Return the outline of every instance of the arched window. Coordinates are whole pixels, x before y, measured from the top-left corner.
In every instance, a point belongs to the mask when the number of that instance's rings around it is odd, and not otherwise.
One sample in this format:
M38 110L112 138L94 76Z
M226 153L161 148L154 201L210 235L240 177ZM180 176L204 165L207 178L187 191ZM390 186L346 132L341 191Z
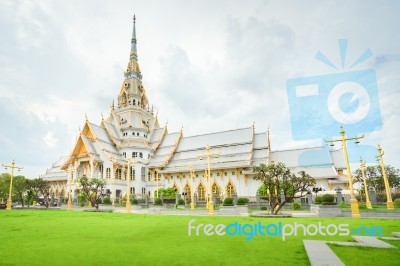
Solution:
M189 198L191 195L191 188L188 183L187 183L184 188L184 191Z
M205 201L205 190L204 186L200 183L197 190L198 196L198 200L201 201Z
M160 181L160 174L156 171L154 172L155 176L155 181L158 182Z
M229 180L229 182L226 187L227 197L232 198L233 198L233 195L235 191L235 189L231 182Z
M120 168L118 169L117 170L117 177L118 179L122 179L122 169Z
M103 164L100 164L99 166L99 170L100 178L104 178L103 175Z
M220 194L220 190L219 186L215 183L212 185L212 189L213 193L214 193L218 196Z
M179 188L176 184L176 182L173 186L173 188L175 191L175 192L179 193Z

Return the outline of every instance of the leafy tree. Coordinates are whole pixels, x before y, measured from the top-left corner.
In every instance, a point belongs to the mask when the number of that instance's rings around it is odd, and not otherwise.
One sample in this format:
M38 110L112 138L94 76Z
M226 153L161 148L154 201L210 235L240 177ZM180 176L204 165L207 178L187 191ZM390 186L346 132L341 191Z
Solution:
M82 177L78 179L81 186L82 186L81 193L85 195L87 199L91 204L91 206L96 208L98 211L101 194L102 188L106 185L106 181L102 179L94 178L90 179L86 177Z
M255 174L254 179L262 181L268 192L269 201L271 209L271 214L276 215L287 202L291 202L293 199L302 197L307 194L309 187L315 185L315 179L301 170L297 175L293 174L289 168L282 163L281 163L267 165L263 164L252 169Z
M0 176L0 198L4 200L6 200L8 196L9 192L10 180L10 174L6 173L2 173Z
M385 193L385 188L382 170L379 164L374 166L368 166L364 168L367 186L375 189L377 193ZM400 170L393 167L388 164L385 168L386 175L388 179L389 185L391 187L400 187ZM364 189L363 177L362 174L361 169L357 169L353 174L354 178L357 182L360 182L362 190Z
M50 196L50 187L49 182L44 180L41 178L35 178L37 179L33 179L31 183L31 190L35 191L38 198L39 195L43 196L44 200L44 204L48 209L50 202L49 198Z
M258 193L261 197L265 197L268 196L268 192L266 187L265 184L262 184L258 189Z
M23 208L24 206L24 196L25 192L29 189L29 183L25 177L23 176L14 176L13 179L13 194L15 194L18 199L18 201L20 201L22 205Z

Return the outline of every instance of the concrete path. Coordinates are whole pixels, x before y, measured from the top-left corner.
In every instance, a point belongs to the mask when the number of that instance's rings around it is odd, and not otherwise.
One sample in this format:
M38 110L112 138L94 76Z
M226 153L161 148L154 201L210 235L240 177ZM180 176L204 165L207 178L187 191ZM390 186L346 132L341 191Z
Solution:
M325 242L326 241L308 240L303 240L303 243L307 253L311 266L343 266L345 265L339 258L329 247Z
M376 237L370 236L351 236L356 242L327 241L307 240L302 240L305 248L311 265L314 266L328 266L345 265L335 253L331 250L327 244L334 244L344 246L354 246L376 248L397 248L381 240ZM383 237L380 239L396 240L400 240L400 232L393 232L394 237Z

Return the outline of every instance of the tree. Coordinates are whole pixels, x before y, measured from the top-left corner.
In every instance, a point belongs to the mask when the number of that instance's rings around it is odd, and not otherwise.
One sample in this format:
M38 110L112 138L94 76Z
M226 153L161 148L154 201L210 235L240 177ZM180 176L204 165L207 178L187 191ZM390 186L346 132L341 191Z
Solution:
M94 178L90 179L86 177L82 177L78 179L81 186L82 186L81 193L85 195L87 199L91 204L91 206L96 208L97 211L99 207L99 203L103 187L106 185L106 181L102 179Z
M7 173L2 173L0 176L0 197L3 201L7 199L9 193L10 179L11 175Z
M374 166L368 166L364 168L367 186L375 189L378 194L385 192L385 188L382 170L378 164ZM400 170L393 167L388 164L385 168L386 175L388 179L389 185L391 187L400 187ZM355 180L361 184L361 188L363 191L364 186L362 173L361 169L357 169L353 174Z
M14 176L13 179L13 192L21 203L23 208L24 206L24 196L25 192L30 188L28 186L29 184L27 180L24 176Z
M42 197L43 195L44 204L46 207L47 208L49 207L50 187L49 182L44 180L41 178L37 178L30 181L30 190L34 191L34 192L38 198L40 194Z
M293 174L289 168L284 163L280 163L276 164L267 165L263 164L252 169L255 174L254 179L262 181L267 190L272 214L276 215L287 202L293 201L293 199L302 197L306 195L309 187L315 185L315 179L301 170L297 175Z

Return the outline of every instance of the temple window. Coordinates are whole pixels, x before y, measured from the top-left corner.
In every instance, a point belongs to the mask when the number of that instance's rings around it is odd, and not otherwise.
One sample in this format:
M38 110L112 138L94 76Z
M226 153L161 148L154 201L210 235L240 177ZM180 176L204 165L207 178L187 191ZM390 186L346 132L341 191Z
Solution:
M198 198L200 201L204 201L205 199L205 189L203 185L201 184L200 183L197 190L198 194Z
M227 197L232 198L233 198L233 195L235 191L234 187L230 181L226 187Z

